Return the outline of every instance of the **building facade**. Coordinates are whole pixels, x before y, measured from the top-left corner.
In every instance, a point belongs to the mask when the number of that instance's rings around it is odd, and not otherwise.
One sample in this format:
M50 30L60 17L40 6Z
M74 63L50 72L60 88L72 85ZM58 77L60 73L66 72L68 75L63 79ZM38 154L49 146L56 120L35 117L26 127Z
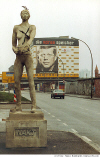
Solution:
M100 97L100 76L99 71L97 66L96 64L95 73L95 77L94 84L95 96Z
M77 39L71 39L64 37L55 38L57 37L53 38L35 38L31 46L31 52L34 64L33 71L34 69L34 77L70 77L74 77L78 78L79 76L79 43Z

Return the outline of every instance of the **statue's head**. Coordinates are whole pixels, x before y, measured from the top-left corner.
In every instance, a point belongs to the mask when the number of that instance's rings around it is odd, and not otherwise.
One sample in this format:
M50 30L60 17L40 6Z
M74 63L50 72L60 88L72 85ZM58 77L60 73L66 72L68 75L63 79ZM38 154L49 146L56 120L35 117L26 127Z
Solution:
M22 20L28 20L30 18L30 14L28 10L26 9L24 10L22 10L20 15L21 15Z

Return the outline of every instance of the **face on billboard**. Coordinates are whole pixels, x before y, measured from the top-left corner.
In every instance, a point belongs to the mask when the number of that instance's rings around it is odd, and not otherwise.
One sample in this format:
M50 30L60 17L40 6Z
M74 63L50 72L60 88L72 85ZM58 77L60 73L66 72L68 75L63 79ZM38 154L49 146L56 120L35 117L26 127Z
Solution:
M56 57L53 52L55 50L52 48L48 48L46 49L41 49L39 55L39 61L45 68L49 68L54 62Z
M48 72L49 71L53 71L57 58L57 51L55 46L40 46L40 50L39 48L37 55L38 64L41 66L37 68L41 70L39 71L44 71Z

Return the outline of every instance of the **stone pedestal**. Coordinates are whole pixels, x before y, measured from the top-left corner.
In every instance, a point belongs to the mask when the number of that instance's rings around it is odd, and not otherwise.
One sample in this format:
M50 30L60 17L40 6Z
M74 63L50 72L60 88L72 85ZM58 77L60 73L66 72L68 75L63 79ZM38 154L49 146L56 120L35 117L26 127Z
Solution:
M19 112L11 113L10 111L9 116L10 117L6 119L6 148L21 147L46 147L47 145L47 120L44 119L44 115L41 111L37 111L34 113L29 112L31 111L22 111L24 112Z

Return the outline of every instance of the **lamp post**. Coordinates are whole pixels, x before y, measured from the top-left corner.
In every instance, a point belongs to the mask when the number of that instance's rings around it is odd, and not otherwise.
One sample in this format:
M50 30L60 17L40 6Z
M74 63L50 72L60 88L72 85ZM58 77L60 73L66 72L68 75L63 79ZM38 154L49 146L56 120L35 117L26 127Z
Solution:
M60 57L58 57L62 63L63 65L63 78L64 76L64 64ZM59 87L59 75L58 77L58 89Z
M87 43L80 39L75 38L71 37L74 39L76 39L84 43L88 48L90 52L91 58L91 99L92 97L92 89L93 77L93 59L91 50Z
M62 60L61 59L62 58L57 57L60 59L62 63L63 65L63 77L64 75L64 64Z

